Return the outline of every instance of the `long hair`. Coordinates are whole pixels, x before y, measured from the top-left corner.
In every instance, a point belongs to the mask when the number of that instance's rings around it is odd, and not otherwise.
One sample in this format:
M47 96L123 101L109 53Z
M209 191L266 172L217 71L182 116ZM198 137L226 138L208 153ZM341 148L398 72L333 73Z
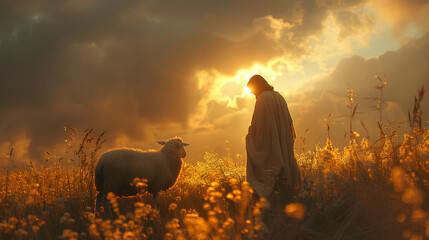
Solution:
M252 89L253 89L254 92L256 97L261 93L264 91L272 91L275 89L260 75L255 75L253 76L252 76L247 84L248 87Z

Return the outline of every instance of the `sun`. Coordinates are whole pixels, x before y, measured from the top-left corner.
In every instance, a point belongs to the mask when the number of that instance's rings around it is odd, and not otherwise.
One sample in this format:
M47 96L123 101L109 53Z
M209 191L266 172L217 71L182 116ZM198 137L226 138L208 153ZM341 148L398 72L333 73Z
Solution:
M250 88L246 86L244 89L244 95L250 96L252 93L251 94L251 89Z

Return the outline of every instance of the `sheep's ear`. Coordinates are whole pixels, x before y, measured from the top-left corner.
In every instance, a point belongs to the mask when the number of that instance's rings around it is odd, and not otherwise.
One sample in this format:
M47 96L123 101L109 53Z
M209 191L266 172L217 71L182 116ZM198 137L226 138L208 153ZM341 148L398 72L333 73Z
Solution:
M159 143L161 145L165 145L167 143L164 141L157 141L157 143Z
M186 146L190 145L190 144L182 142L180 142L179 145L182 146Z

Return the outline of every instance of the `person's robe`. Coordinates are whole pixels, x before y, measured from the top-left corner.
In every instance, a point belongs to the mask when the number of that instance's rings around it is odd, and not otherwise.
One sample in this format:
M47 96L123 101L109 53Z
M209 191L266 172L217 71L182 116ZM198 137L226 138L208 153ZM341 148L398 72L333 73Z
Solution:
M300 172L295 158L293 149L294 143L294 135L293 122L285 100L277 91L263 91L257 98L251 124L246 139L247 163L247 180L259 196L268 199L272 194L276 184L281 182L280 186L287 189L285 191L291 194L295 186L301 183Z

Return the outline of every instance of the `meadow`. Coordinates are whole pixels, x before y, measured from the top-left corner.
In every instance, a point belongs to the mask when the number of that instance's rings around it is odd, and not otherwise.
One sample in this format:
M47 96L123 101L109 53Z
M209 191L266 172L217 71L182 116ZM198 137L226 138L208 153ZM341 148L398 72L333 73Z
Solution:
M429 201L425 195L429 190L429 130L421 120L422 112L419 105L424 92L422 88L409 117L410 132L398 137L396 132L379 124L380 138L373 142L351 130L347 146L342 149L336 148L328 137L325 146L316 146L311 150L296 155L303 179L303 184L290 203L284 207L273 209L266 208L266 200L253 198L253 191L245 180L245 166L242 157L232 154L224 156L214 153L208 153L196 164L184 164L177 183L169 190L160 194L160 211L154 210L152 197L143 191L136 197L120 198L108 196L117 217L112 221L103 219L93 212L96 192L94 184L94 170L98 158L103 151L104 134L96 134L91 130L80 132L70 126L65 128L67 138L65 142L66 150L62 153L48 155L43 164L30 163L28 168L22 169L9 167L14 158L13 149L2 160L7 163L0 173L0 239L237 239L409 239L416 240L429 238ZM350 119L354 117L355 110L353 96L349 94ZM137 178L134 183L138 187L144 189L145 181Z

